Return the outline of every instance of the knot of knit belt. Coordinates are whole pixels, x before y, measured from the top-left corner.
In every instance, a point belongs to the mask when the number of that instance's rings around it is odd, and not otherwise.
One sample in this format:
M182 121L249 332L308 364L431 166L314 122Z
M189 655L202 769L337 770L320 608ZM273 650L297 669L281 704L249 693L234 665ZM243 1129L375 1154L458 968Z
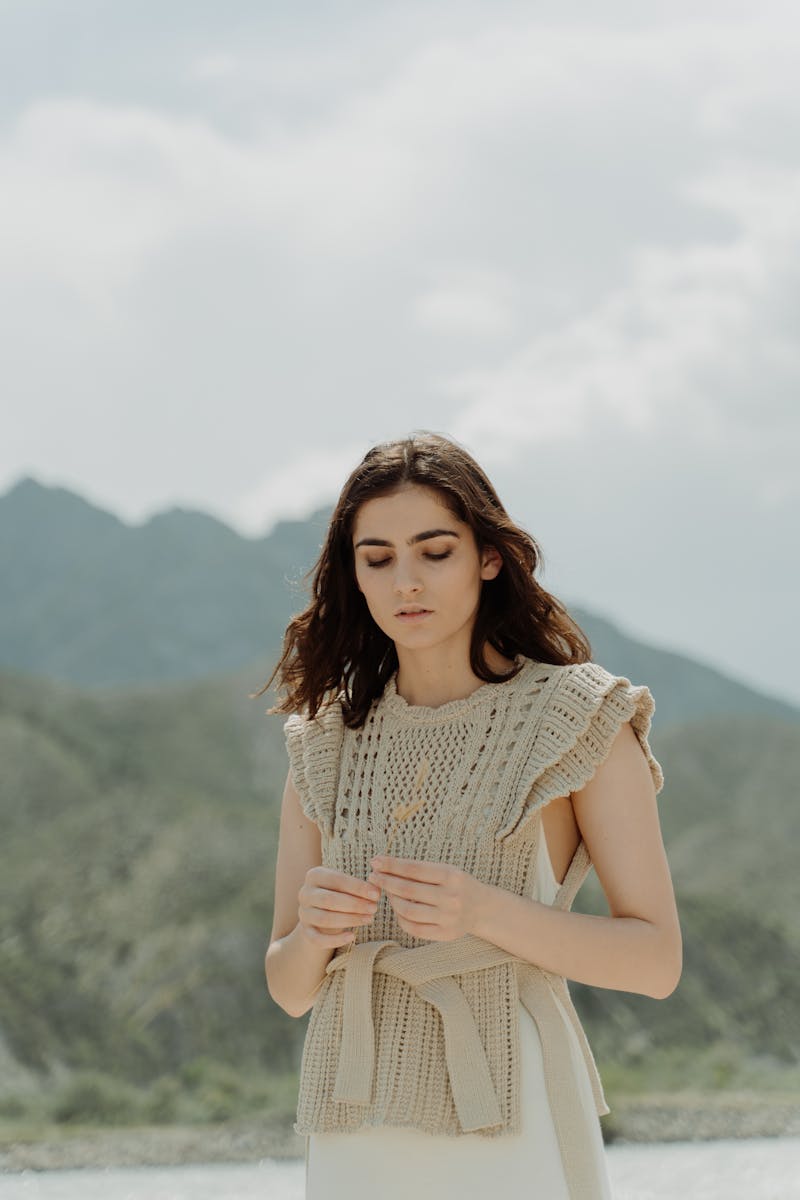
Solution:
M327 964L326 973L346 969L343 1004L343 1027L334 1095L336 1101L360 1104L370 1103L375 1053L375 1036L372 1013L372 975L377 972L400 978L441 1013L447 1064L454 1101L463 1130L470 1131L500 1123L502 1115L475 1020L464 994L452 975L489 968L508 961L523 961L485 940L469 935L455 941L403 948L395 940L371 941L353 945L349 953L337 955Z
M326 967L326 974L345 969L342 1034L333 1100L355 1104L370 1104L375 1055L375 1035L372 1011L372 975L377 972L400 978L437 1009L442 1020L447 1067L455 1107L464 1133L501 1124L501 1110L474 1015L454 975L483 970L508 962L517 963L520 998L539 1028L547 1086L558 1127L561 1112L580 1111L580 1101L571 1066L568 1034L547 976L540 968L475 935L469 935L457 940L403 949L395 940L371 941L353 945L350 952L334 956Z

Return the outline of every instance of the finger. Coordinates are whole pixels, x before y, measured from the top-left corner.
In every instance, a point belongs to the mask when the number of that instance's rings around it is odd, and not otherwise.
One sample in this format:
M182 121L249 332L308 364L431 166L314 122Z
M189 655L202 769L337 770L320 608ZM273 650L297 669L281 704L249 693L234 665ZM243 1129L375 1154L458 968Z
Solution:
M432 924L439 923L442 915L440 909L436 906L427 904L408 901L400 897L391 897L391 903L398 915L409 921L420 924Z
M362 899L380 898L375 888L366 881L360 878L347 875L329 868L317 867L308 881L310 885L342 894L344 896L355 896Z
M436 863L417 860L390 857L379 855L372 859L370 864L373 869L386 874L399 876L438 885L444 882L450 869L449 864Z
M372 872L370 878L383 887L389 895L430 904L441 903L442 897L441 885L428 884L413 881L403 877L381 872Z
M334 891L324 888L314 888L311 892L310 899L317 907L334 910L338 912L357 915L366 913L374 914L380 895L380 889L372 884L372 895L365 898L360 898L344 892Z
M406 916L400 916L398 913L398 922L403 930L413 936L429 940L440 940L442 936L441 926L435 921L431 923L416 921Z
M406 931L413 936L423 939L430 940L444 940L442 928L436 923L426 923L416 922L404 917L402 926Z
M315 926L309 925L304 925L304 931L308 939L316 944L330 948L346 944L354 940L354 932L345 930L336 932L326 931Z
M329 929L368 924L374 918L374 909L367 912L347 912L336 910L331 910L325 907L311 906L306 909L308 915L315 925L321 926Z

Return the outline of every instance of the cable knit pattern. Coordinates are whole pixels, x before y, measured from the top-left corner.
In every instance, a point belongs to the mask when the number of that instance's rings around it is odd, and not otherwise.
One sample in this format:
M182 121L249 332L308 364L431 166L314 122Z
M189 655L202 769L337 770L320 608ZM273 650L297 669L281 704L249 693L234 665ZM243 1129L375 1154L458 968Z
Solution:
M397 692L394 674L358 731L343 727L339 697L312 721L294 713L284 725L289 761L303 810L321 829L323 864L366 880L372 856L383 851L394 829L391 855L458 866L483 881L521 895L533 895L542 806L585 785L606 757L623 722L630 720L646 757L657 793L663 787L663 774L647 743L655 703L649 691L592 663L554 667L518 655L516 675L503 682L481 684L469 697L436 707L409 705ZM403 932L384 893L372 924L358 928L355 945L335 951L312 1007L303 1051L295 1131L300 1134L391 1124L453 1135L474 1130L491 1137L520 1131L518 1005L521 1000L536 1019L543 1039L548 1088L575 1196L583 1194L573 1072L554 995L562 1002L579 1036L599 1113L608 1112L592 1055L569 996L566 981L471 935L449 943L430 942ZM568 909L591 864L582 842L553 904ZM421 791L425 802L409 819L396 825L391 813L409 800L422 759L430 765Z

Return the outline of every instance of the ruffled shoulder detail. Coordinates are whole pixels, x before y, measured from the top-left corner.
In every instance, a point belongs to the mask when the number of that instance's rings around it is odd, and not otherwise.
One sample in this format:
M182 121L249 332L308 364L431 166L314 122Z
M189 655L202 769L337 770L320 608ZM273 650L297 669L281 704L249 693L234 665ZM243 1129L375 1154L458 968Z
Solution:
M534 719L528 721L515 741L509 776L508 801L494 839L500 840L519 832L536 812L551 800L578 790L588 782L608 755L618 731L629 720L647 759L657 794L664 785L664 774L647 741L656 704L650 691L645 685L634 686L626 677L613 675L597 663L589 662L550 668L550 680L543 694L544 704Z
M326 836L332 836L344 729L341 705L338 698L318 713L312 721L305 715L295 713L290 715L283 726L284 735L293 779L305 815L315 822Z

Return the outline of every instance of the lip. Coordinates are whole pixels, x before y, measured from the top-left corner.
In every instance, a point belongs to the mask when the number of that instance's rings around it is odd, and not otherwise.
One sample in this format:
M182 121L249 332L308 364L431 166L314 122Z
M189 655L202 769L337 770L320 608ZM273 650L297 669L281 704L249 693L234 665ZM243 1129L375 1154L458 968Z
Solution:
M431 610L422 610L424 611L407 613L399 611L395 614L396 618L404 622L413 623L420 621L432 614Z

